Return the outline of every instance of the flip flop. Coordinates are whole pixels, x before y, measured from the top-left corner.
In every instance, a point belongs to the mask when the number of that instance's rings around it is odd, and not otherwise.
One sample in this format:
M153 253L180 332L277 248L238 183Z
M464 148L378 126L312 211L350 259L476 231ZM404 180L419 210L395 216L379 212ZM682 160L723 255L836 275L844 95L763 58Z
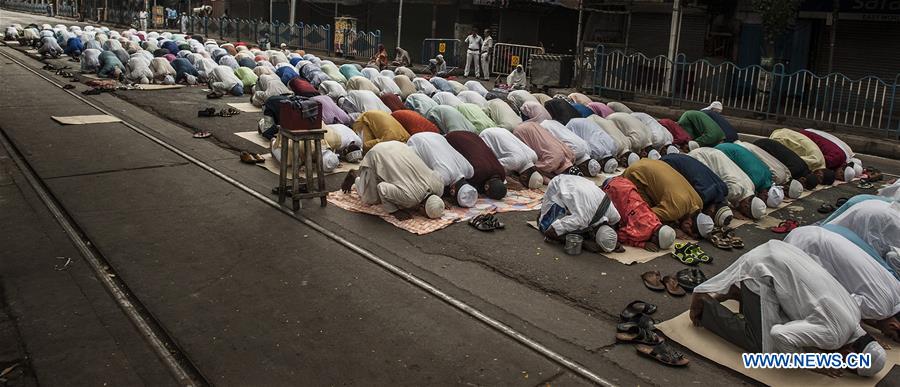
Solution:
M820 206L817 211L820 213L825 214L833 212L836 209L833 205L825 203Z
M772 231L781 234L788 233L799 226L799 222L794 219L790 219L783 221L777 226L769 228Z
M631 327L625 332L620 332L616 333L616 338L617 342L632 343L650 345L657 345L665 341L664 339L651 330L645 329L636 325Z
M213 117L215 114L215 109L211 107L209 108L203 109L198 111L197 114L198 117Z
M641 277L644 285L649 289L655 291L664 291L665 288L661 282L661 275L659 271L649 271L642 274Z
M844 197L842 197L836 200L835 206L836 208L839 207L843 206L848 200L848 198Z
M643 314L654 314L657 310L657 306L653 304L639 300L630 302L626 307L620 314L620 321L624 322L633 321L638 317Z
M665 342L663 342L654 346L650 346L643 344L639 344L634 347L640 355L654 359L663 364L675 367L683 367L689 365L689 360L681 353L675 350Z
M197 131L199 132L195 132L192 136L194 138L200 139L207 138L211 136L211 133L207 131Z
M686 243L684 247L684 251L691 257L693 258L696 263L702 262L706 263L711 262L712 258L703 251L698 244L694 243Z
M666 288L667 293L675 297L681 297L687 294L684 289L680 287L676 278L671 276L664 276L662 281Z
M265 158L262 156L258 154L252 153L251 156L253 156L255 163L263 163L265 162Z

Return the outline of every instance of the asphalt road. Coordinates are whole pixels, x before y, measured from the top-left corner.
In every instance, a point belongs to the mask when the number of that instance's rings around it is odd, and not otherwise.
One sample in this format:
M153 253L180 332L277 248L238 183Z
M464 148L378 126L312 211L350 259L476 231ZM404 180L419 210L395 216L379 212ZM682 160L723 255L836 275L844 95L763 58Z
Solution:
M61 128L49 115L97 114L94 109L1 56L0 74L6 93L0 96L0 127L119 275L207 380L220 384L439 384L586 384L586 380L370 262L292 218L286 216L118 123ZM740 384L753 382L689 352L690 368L670 369L637 356L630 346L614 343L616 315L627 303L638 298L660 305L656 319L665 320L687 310L688 298L676 299L644 289L638 276L649 269L671 274L685 266L666 255L645 264L626 266L597 254L565 255L558 246L548 245L524 222L534 218L535 212L501 214L507 230L483 234L461 223L425 236L414 236L373 217L351 213L332 206L321 208L310 200L302 215L571 359L616 384ZM248 97L208 101L200 87L155 91L123 91L86 98L260 192L267 193L276 180L274 173L238 163L238 150L266 151L233 134L256 129L258 115L246 113L227 118L198 118L195 111L207 107L223 108L227 102L248 102ZM9 291L11 269L0 265L7 305L37 381L54 381L77 365L38 361L57 353L71 359L92 359L100 354L82 346L39 344L36 331L23 328L52 317L36 317L56 310L50 302L33 302L25 309L26 293ZM0 178L0 189L13 190L1 224L8 227L22 221L31 229L58 237L52 242L27 242L13 234L0 241L21 256L75 256L52 221L41 215L32 194L10 166ZM128 344L129 352L112 351L123 384L158 384L166 373L147 351ZM792 217L805 224L819 220L818 205L865 191L846 184L811 196L776 213L765 224ZM106 305L89 313L116 323L121 329L96 334L112 346L137 339L95 284L81 280L82 302ZM728 266L743 250L722 251L703 243L715 262L701 267L709 277ZM752 224L738 228L749 249L778 235ZM45 17L2 11L0 25L47 21ZM22 278L52 275L47 264L20 269ZM895 160L865 158L866 162L896 174L900 166ZM9 48L0 49L36 69L43 64ZM39 294L38 299L55 299L72 292L61 289ZM210 140L191 139L194 128L214 132ZM336 190L342 176L330 176L329 187ZM37 70L63 84L67 79ZM128 359L150 359L129 367ZM46 251L28 250L37 243ZM55 59L57 66L73 63ZM97 375L84 380L101 382Z

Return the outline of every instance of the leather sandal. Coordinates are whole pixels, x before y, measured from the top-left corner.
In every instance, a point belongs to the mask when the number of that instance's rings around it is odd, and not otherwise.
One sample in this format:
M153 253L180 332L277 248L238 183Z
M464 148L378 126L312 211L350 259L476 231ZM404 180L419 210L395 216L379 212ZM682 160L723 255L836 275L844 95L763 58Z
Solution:
M618 332L616 335L616 340L620 342L642 344L654 346L665 341L664 339L651 330L635 325L630 327L627 332Z
M689 360L681 353L673 349L671 346L664 342L653 346L641 344L636 345L635 348L640 355L654 359L663 364L675 367L682 367L689 364Z
M672 276L664 276L662 281L665 286L667 293L675 297L681 297L687 294L685 291L678 283L677 279Z
M661 275L659 271L649 271L642 274L641 277L644 285L649 289L655 291L664 291L665 288L661 281Z

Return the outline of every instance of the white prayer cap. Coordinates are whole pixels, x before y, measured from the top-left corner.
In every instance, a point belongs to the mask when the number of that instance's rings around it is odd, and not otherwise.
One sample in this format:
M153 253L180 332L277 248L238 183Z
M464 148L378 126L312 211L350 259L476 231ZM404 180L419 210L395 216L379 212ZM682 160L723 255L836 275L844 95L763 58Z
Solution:
M529 179L528 186L531 189L537 189L543 186L543 177L539 172L535 171L531 175Z
M190 74L186 74L186 80L189 85L194 85L198 84L197 78L194 76Z
M436 195L430 195L427 199L425 203L425 208L426 214L429 218L434 219L439 218L443 215L444 209L444 203L442 199Z
M844 181L848 182L854 179L856 175L856 173L854 167L848 166L846 166L844 170Z
M614 158L610 157L605 163L603 167L603 172L606 173L613 173L618 167L618 161Z
M676 236L675 230L671 227L667 225L663 225L658 231L659 248L663 249L667 249L671 247L674 243Z
M469 184L464 184L457 192L457 202L461 207L468 208L474 207L476 203L478 196L477 190Z
M640 160L640 156L637 154L633 152L632 152L628 155L627 160L628 167Z
M347 161L351 163L355 163L359 162L362 158L362 151L360 150L357 150L347 153L345 157Z
M695 141L691 140L688 144L689 150L694 150L700 147L698 143Z
M766 203L761 199L757 197L753 197L750 206L751 214L752 218L757 219L761 219L766 213L765 211L766 207Z
M863 165L861 160L857 158L851 158L849 161L853 163L853 167L855 171L857 176L861 175L863 171Z
M783 202L784 198L784 192L782 187L773 185L768 192L768 197L766 201L766 205L771 208L774 208L778 206Z
M653 160L659 160L661 157L660 153L657 150L653 149L648 152L648 158L652 159Z
M885 254L885 259L890 267L896 271L900 271L900 247L892 247L890 251Z
M696 226L701 237L706 238L714 228L714 222L712 218L707 215L699 212L695 220Z
M804 189L802 184L798 180L792 179L789 185L789 188L787 196L792 199L796 199L799 198Z
M666 149L667 154L676 154L680 153L680 151L677 147L673 145L669 145Z
M862 353L871 355L871 364L869 368L858 368L857 372L860 376L867 377L873 376L882 370L886 363L886 353L884 349L877 341L873 340L872 342L868 343L862 352Z
M340 163L338 156L332 151L327 149L322 151L323 168L325 172L329 172L333 171L337 168Z
M719 101L714 101L707 107L701 110L711 110L716 112L721 113L723 109L723 104Z
M600 163L596 160L594 159L590 159L592 160L589 160L587 165L588 169L588 172L589 176L597 176L601 171L601 167Z
M617 235L615 231L608 225L604 224L597 229L595 236L595 241L600 247L602 251L607 253L611 252L615 249L617 242Z
M167 85L174 85L175 83L174 77L170 75L166 75L163 81L162 80L162 84Z
M726 206L721 206L716 212L714 222L715 225L720 227L727 226L733 218L733 213L730 207Z

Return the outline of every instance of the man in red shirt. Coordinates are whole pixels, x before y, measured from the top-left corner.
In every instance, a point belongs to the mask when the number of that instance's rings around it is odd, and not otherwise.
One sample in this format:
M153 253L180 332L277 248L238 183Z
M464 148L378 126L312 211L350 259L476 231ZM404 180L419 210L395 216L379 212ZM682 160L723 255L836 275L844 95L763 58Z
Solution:
M619 176L607 179L604 183L602 188L620 214L621 219L617 225L618 241L623 244L646 249L654 252L660 249L669 249L674 243L676 233L671 227L662 223L638 192L636 186L629 179Z
M825 160L826 168L834 172L835 177L844 181L849 181L853 179L856 174L852 165L848 165L849 160L845 151L837 144L823 136L805 129L797 131L814 142L824 156Z

